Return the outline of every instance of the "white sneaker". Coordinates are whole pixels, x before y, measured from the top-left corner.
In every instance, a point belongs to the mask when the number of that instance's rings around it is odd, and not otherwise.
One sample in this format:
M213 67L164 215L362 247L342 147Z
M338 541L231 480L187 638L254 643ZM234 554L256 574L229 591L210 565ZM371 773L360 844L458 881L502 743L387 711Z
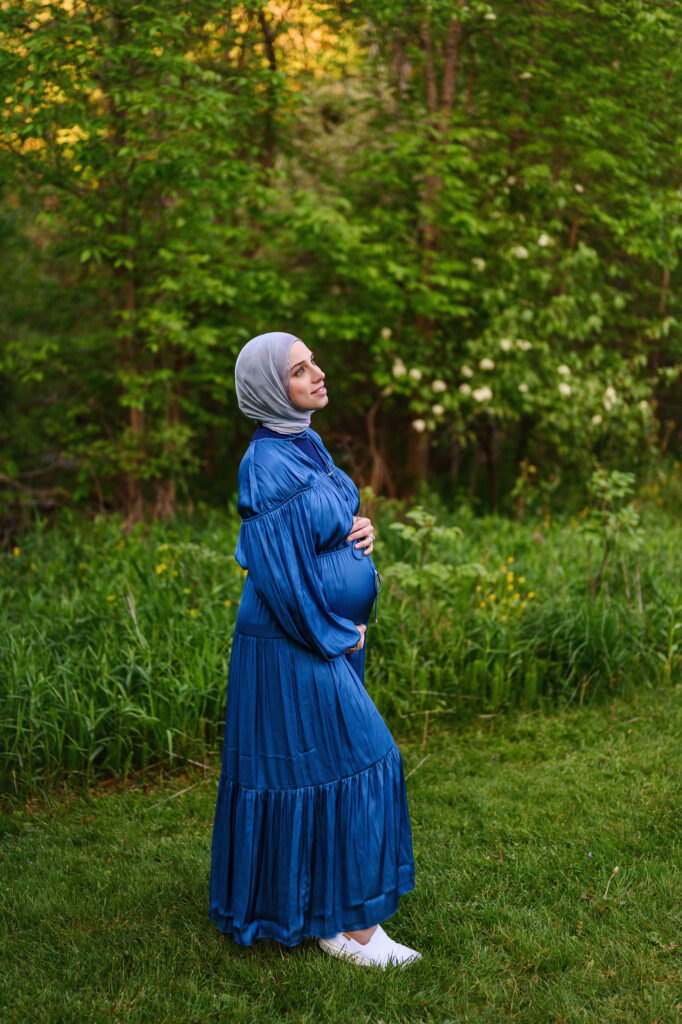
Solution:
M367 966L376 966L383 969L390 964L403 965L421 959L421 954L406 946L391 940L379 925L368 942L364 945L340 933L328 938L318 938L319 947L334 956L350 960L360 965Z

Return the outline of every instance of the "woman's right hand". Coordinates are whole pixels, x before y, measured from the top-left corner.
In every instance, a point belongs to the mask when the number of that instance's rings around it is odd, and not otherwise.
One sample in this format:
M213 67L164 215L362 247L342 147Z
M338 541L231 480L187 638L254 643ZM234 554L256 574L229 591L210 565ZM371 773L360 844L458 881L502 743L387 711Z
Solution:
M351 654L356 652L362 649L364 645L365 640L365 636L367 627L363 624L355 624L361 635L359 640L356 645L346 650L345 654Z

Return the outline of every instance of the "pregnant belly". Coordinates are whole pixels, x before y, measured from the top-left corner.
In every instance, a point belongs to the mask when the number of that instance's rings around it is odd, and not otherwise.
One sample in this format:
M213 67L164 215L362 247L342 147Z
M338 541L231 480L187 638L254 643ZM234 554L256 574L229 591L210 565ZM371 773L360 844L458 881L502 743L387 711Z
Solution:
M354 552L353 546L349 544L343 548L318 555L317 561L323 592L331 611L358 624L368 622L377 588L377 575L371 557L362 555L360 550ZM258 595L248 575L244 585L235 627L242 633L263 637L281 637L285 635L271 612Z
M319 554L317 560L324 593L331 611L339 616L350 619L356 624L368 622L377 590L377 573L371 557L364 555L360 549L355 549L351 543L342 548Z

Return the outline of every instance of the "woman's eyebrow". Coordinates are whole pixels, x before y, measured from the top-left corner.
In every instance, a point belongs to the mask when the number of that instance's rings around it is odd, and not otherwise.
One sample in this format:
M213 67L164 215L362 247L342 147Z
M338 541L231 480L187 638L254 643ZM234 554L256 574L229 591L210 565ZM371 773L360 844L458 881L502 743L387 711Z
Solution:
M292 372L296 367L303 364L307 361L305 359L300 361L295 364L290 368ZM314 355L311 351L310 356L310 360L312 361L314 357Z

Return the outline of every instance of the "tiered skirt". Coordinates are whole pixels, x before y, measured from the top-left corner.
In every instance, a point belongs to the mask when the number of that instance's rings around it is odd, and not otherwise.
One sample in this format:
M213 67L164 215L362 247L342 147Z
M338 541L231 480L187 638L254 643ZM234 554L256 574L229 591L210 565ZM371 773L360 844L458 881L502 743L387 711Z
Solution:
M414 888L414 865L403 768L399 751L361 680L363 658L353 655L326 660L285 637L248 635L236 630L231 655L222 764L213 833L208 917L245 946L260 938L272 938L291 946L308 936L329 936L341 931L358 930L386 920L397 909L399 897Z

